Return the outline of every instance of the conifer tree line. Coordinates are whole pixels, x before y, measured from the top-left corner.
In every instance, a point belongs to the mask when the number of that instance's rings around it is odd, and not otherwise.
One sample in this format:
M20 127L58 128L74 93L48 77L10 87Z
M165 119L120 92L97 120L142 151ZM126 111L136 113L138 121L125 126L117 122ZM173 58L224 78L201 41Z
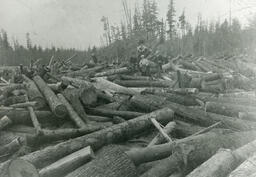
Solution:
M198 17L197 24L193 27L187 19L186 11L184 9L181 13L177 13L175 6L175 0L170 0L169 5L166 7L168 11L165 18L159 15L159 8L156 0L144 0L141 6L137 4L132 8L128 6L127 0L121 0L122 4L124 17L119 25L112 25L108 17L102 16L101 21L105 33L100 37L101 46L97 47L90 47L86 50L81 51L74 49L68 49L52 47L50 48L43 48L39 45L34 45L29 33L26 34L26 46L22 45L15 39L9 36L5 30L0 30L0 65L17 65L22 64L27 65L32 61L42 58L42 63L47 63L53 55L58 60L66 59L75 54L78 56L72 61L79 63L86 63L90 58L91 53L95 53L100 61L127 60L131 56L136 54L136 49L138 40L143 39L150 48L154 51L158 50L163 55L173 56L190 54L198 56L228 55L250 53L255 53L256 47L256 13L247 26L243 28L238 19L232 19L231 23L229 20L219 21L205 21L199 13Z

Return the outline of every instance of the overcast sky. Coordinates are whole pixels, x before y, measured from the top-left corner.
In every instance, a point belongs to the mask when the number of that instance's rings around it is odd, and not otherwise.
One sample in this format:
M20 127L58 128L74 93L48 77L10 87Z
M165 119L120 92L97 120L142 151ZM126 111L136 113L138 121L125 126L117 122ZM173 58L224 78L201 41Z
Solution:
M25 36L26 32L30 32L33 43L42 45L44 47L49 47L53 45L60 47L83 49L87 48L90 45L100 45L100 36L103 32L103 26L100 20L102 16L108 16L111 24L119 24L124 17L122 10L122 0L0 0L0 27L6 30L10 36L16 37L21 43L25 43ZM201 13L204 19L222 19L228 18L229 12L229 0L175 0L175 6L179 16L184 8L185 10L187 18L192 24L195 24L197 19L198 13ZM256 12L256 4L255 0L231 0L232 4L232 15L239 18L243 24L246 24L247 20L253 12ZM165 18L169 1L170 0L156 0L159 5L158 9L161 17ZM139 5L144 1L142 0L127 0L130 7L134 7L135 3Z

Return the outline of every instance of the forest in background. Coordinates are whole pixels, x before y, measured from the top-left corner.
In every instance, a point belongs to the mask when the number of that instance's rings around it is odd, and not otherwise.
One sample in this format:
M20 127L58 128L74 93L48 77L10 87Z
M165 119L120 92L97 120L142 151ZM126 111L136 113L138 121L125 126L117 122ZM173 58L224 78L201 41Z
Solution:
M249 54L255 54L256 44L256 15L252 18L247 26L243 28L238 19L232 19L221 21L205 21L199 13L197 23L194 27L187 19L185 10L180 14L176 13L174 0L170 0L166 16L166 20L158 14L158 4L153 0L144 0L142 6L135 5L135 8L129 8L126 0L122 0L123 10L125 17L117 26L111 25L111 21L106 17L102 17L101 21L103 25L104 33L101 38L101 46L96 48L95 46L83 51L79 51L75 49L67 49L54 47L48 48L44 48L39 45L33 44L29 33L26 34L26 46L21 45L17 40L9 36L6 31L2 29L0 33L0 65L17 65L22 64L27 65L32 61L42 58L42 63L47 63L53 55L58 60L66 59L75 54L78 56L73 61L77 63L81 63L88 62L91 53L95 53L99 60L106 61L110 61L117 60L121 61L126 60L131 56L136 54L136 48L140 39L143 39L148 47L154 51L158 50L163 55L173 56L191 54L197 56L215 56L226 55Z

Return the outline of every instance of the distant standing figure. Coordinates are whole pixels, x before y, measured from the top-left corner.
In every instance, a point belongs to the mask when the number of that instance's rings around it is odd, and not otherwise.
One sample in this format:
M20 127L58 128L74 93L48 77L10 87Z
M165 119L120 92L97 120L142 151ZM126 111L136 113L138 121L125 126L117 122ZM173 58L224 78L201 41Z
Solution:
M144 44L144 40L140 40L138 44L140 45L137 47L138 58L141 59L142 54L146 59L148 57L151 52Z

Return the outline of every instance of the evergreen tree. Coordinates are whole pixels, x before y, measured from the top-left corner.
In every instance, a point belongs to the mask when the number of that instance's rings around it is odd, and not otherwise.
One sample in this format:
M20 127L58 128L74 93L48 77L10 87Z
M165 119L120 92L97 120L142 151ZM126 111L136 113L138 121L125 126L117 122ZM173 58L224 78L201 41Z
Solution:
M176 30L175 29L175 11L176 13L174 6L174 0L170 0L170 2L168 6L167 18L168 24L169 29L168 30L169 38L172 39L174 35Z

